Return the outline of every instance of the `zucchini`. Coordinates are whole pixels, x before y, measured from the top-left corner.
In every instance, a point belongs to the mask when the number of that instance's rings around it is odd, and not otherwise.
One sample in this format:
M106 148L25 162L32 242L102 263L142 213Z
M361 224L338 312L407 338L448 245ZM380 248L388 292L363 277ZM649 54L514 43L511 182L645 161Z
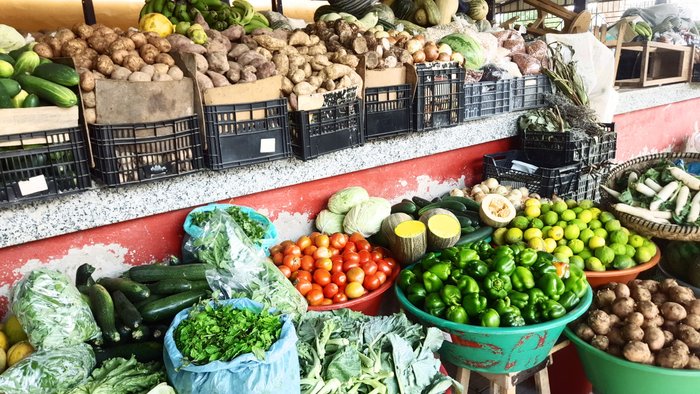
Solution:
M17 49L10 51L9 54L15 61L25 52L32 50L35 43L29 43Z
M423 207L418 211L418 215L421 215L430 209L439 208L445 209L450 211L454 213L458 212L461 213L467 212L466 207L462 203L455 201L440 201L438 202L432 203Z
M412 199L412 200L416 205L419 209L431 204L432 203L428 200L424 199L420 197L414 196Z
M40 101L38 96L34 94L29 94L24 100L22 104L22 108L32 108L40 106Z
M120 335L116 328L114 303L109 293L106 288L99 284L95 284L89 288L89 293L93 315L95 319L102 331L104 337L112 342L116 343L120 341Z
M138 328L143 320L142 317L136 308L122 291L117 290L112 293L112 297L117 315L121 322L132 329Z
M156 265L143 265L130 268L129 273L129 277L136 282L143 283L156 282L165 279L175 279L202 280L206 279L206 272L207 266L204 264L187 264L185 265L172 266Z
M402 201L402 202L396 204L391 207L391 213L405 213L411 215L412 215L416 212L418 208L416 204L411 201L407 202Z
M443 201L457 201L465 205L466 208L471 211L478 212L480 209L480 204L474 200L470 198L458 196L448 196L443 198Z
M151 338L154 340L162 342L166 333L167 332L169 327L167 325L163 325L157 324L159 325L154 325L150 326Z
M35 94L41 98L59 107L71 107L77 105L78 99L75 93L68 88L41 78L36 77L29 75L17 75L15 78L20 84L23 89L30 93Z
M134 304L136 308L140 310L143 306L147 304L156 300L164 298L167 295L155 294L151 293L151 295L147 298L143 300L139 301Z
M15 60L15 59L8 54L0 53L0 60L10 63L14 68Z
M16 81L12 79L6 78L0 78L0 93L5 92L9 97L13 97L18 94L21 90L20 84Z
M76 86L79 82L79 76L77 72L74 68L62 64L52 63L44 63L46 64L41 64L35 68L32 75L65 86Z
M460 227L464 228L465 227L469 227L473 226L472 220L469 218L465 216L459 216L455 215L460 224Z
M197 302L202 298L206 297L208 292L205 290L191 290L189 291L168 296L145 305L140 310L141 314L145 322L154 322L170 320L180 311L191 306Z
M143 300L150 296L150 291L147 286L128 279L120 278L101 278L96 282L112 292L116 291L120 291L131 300L135 302Z
M95 271L94 267L88 263L84 263L76 269L76 277L75 282L76 286L90 286L95 283L92 275Z
M149 327L145 325L142 325L137 328L132 330L130 334L131 338L137 341L139 341L144 340L149 338L151 334Z
M0 109L7 108L13 108L13 105L11 97L5 94L3 93L5 92L0 92Z
M461 236L456 245L461 245L465 244L479 241L484 239L490 236L493 232L493 228L489 226L484 226L470 233Z
M118 332L119 332L121 340L123 341L131 337L131 335L132 329L125 324L121 322L117 322L116 327Z
M14 73L14 68L12 64L6 61L0 59L0 77L4 78L8 78L12 76Z
M133 354L138 361L144 363L154 361L162 361L163 355L163 345L160 343L148 341L150 342L144 342L120 345L109 348L99 349L95 349L95 356L98 366L107 359L118 357L129 359Z
M175 279L164 279L158 282L149 285L149 288L153 294L160 294L167 295L180 293L191 290L208 290L209 286L207 280L193 281L177 278Z
M40 57L36 52L30 51L26 51L19 56L16 61L14 68L14 76L25 74L32 74L40 62Z
M477 226L481 224L480 217L478 213L469 211L463 212L459 212L455 211L451 211L458 219L461 223L460 217L463 218L467 219L471 222L470 225L475 226Z
M477 229L476 228L472 226L466 226L461 228L461 235L465 235L473 232Z

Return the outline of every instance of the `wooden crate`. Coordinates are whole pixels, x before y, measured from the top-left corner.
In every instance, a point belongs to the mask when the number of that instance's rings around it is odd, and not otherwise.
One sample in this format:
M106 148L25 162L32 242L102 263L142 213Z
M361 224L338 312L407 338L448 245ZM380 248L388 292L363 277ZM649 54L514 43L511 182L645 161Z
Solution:
M639 65L632 68L639 70L638 77L636 71L634 77L616 80L615 85L629 87L644 87L691 81L693 65L694 47L674 45L658 42L648 41L646 42L634 42L622 44L618 69L625 67L628 60L624 53L636 52L637 56L633 57Z

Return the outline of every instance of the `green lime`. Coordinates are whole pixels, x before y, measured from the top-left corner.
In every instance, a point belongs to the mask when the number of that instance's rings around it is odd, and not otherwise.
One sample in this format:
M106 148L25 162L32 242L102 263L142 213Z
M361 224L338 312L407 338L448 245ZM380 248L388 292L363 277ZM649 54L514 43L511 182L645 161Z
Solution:
M537 251L546 251L545 241L541 238L533 238L528 241L528 247L529 247Z
M562 227L558 226L554 226L548 231L547 236L557 241L563 238L564 234L564 231Z
M602 237L596 236L592 236L594 237L591 237L588 243L589 248L593 250L600 248L605 246L605 239Z
M583 259L585 260L593 256L593 254L590 249L586 248L584 248L578 255Z
M566 226L564 230L564 237L568 240L578 239L579 235L580 235L580 231L579 227L574 224L569 224L571 225Z
M599 220L603 223L607 223L608 221L615 220L615 216L611 213L606 211L602 211L599 215L598 220Z
M581 200L580 202L579 200L578 206L585 210L589 210L589 209L593 208L594 204L593 201L589 200Z
M505 235L505 239L506 243L510 244L514 244L519 242L522 241L523 237L523 233L521 229L517 228L509 228Z
M632 247L637 248L642 247L644 243L644 239L642 236L634 234L636 235L630 235L628 242Z
M565 228L568 224L568 222L561 220L555 224L560 227Z
M553 255L555 259L553 260L558 261L560 261L565 263L569 263L569 257L571 257L565 254L559 253L554 252Z
M647 242L644 243L643 247L648 248L652 254L653 255L655 255L657 251L656 249L656 245L650 241L648 239Z
M493 233L493 238L494 242L498 245L504 245L506 244L505 240L505 236L508 229L504 227L496 229Z
M605 267L599 259L595 257L591 257L585 260L585 266L586 270L593 271L605 271Z
M575 225L580 229L578 230L583 230L589 227L582 221L579 219L574 219L568 223Z
M626 251L626 253L625 253L627 256L634 257L636 253L636 249L632 246L630 244L626 244L628 245L625 245Z
M577 255L575 255L569 257L569 264L577 267L582 270L586 270L585 269L584 259Z
M613 261L615 257L615 253L609 246L603 246L596 249L594 253L595 257L597 258L606 266L610 265Z
M558 241L557 240L557 245L560 246L566 246L568 242L565 238L563 238Z
M578 254L582 252L585 248L585 244L582 240L578 239L571 239L567 244L567 245L571 250L574 254Z
M620 220L611 220L607 222L605 222L605 227L606 231L610 232L617 231L621 230L622 227L619 221Z
M594 232L595 235L603 238L607 238L607 232L605 229L601 228L597 229L595 229Z
M616 230L618 231L614 231L610 232L608 238L610 242L614 243L618 243L624 245L628 243L628 237L626 233L620 230ZM610 223L612 222L607 222Z
M583 210L577 214L577 218L586 224L590 223L593 219L593 215L591 211L586 209L587 210Z
M613 267L616 269L628 269L634 267L636 264L634 260L630 257L626 255L617 255L613 261Z
M576 207L571 210L577 215L584 210L582 209L584 208Z
M565 201L556 201L552 206L551 210L558 214L559 214L565 211L568 207Z
M544 224L547 225L551 226L556 224L559 218L557 213L553 211L548 211L550 212L545 213L541 218Z
M529 225L529 220L525 217L521 216L517 216L511 221L510 226L512 227L519 228L517 229L523 230L527 229Z
M542 220L538 218L535 218L531 220L530 225L531 228L535 228L542 229L544 226L544 224Z
M641 264L645 263L651 260L653 257L655 253L652 253L652 250L646 247L647 246L643 246L637 249L634 257L637 262Z
M539 238L541 239L543 235L541 230L536 228L529 228L523 233L523 237L525 241L529 241L534 238Z
M597 219L592 219L588 224L588 228L589 228L593 230L600 228L602 228L603 224Z
M547 235L549 231L552 227L553 226L545 226L541 228L543 235Z
M545 204L541 204L540 209L543 215L544 214L545 214L551 210L552 206L552 205L548 203L543 203Z
M568 209L563 212L562 212L560 216L562 220L568 222L576 218L576 213L572 210Z
M579 239L586 243L595 235L592 229L585 229L580 231Z
M601 212L601 210L600 209L596 207L593 207L589 209L593 215L594 220L595 219L598 219Z
M578 204L577 201L576 201L572 199L568 199L564 202L566 202L568 208L572 208L577 207Z
M626 255L627 252L626 245L619 243L610 243L608 246L612 249L616 256L619 256Z
M525 208L524 212L527 217L531 219L534 218L539 217L541 213L539 206L535 206L533 205Z

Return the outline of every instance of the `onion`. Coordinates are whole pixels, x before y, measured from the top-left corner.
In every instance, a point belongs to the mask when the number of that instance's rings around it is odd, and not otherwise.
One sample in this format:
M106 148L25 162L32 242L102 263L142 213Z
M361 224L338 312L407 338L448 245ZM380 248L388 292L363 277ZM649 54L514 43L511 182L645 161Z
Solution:
M412 38L418 41L423 45L427 44L426 43L426 40L424 35L420 34L415 36Z
M523 198L522 197L522 194L519 189L513 189L509 192L508 196L511 196L516 197L519 199Z
M530 193L527 187L521 187L518 189L523 197L529 196Z
M495 193L500 195L505 196L508 194L508 191L506 187L501 185L502 186L498 186L495 190Z
M402 31L398 33L399 38L400 37L403 37L409 40L413 38L412 37L411 34L405 31Z
M398 42L397 38L394 36L390 36L388 37L388 41L392 46L394 45Z
M453 52L452 48L447 44L444 43L439 45L438 49L440 53L445 53L451 56Z
M474 196L475 201L479 203L486 197L486 194L482 193L479 193Z
M431 62L437 60L439 53L436 45L432 44L428 44L424 46L423 50L425 54L425 59L427 62Z
M440 52L438 57L437 60L439 62L449 62L451 59L450 55L444 52Z
M489 178L484 181L484 182L489 189L493 191L495 189L499 187L499 183L497 179L493 178Z
M462 189L456 188L450 191L450 196L453 196L464 197L465 195Z
M471 190L471 194L474 195L480 193L484 193L480 185L474 185Z
M493 191L493 190L490 189L488 185L485 181L480 184L480 185L484 193L488 194Z
M426 55L424 51L423 50L419 50L415 52L412 55L414 63L422 63L426 61Z
M406 50L412 55L418 51L422 50L423 49L423 45L420 41L413 39L411 39L406 42Z
M388 38L389 36L390 35L386 32L384 31L376 31L378 32L374 33L375 38L379 39L384 38Z

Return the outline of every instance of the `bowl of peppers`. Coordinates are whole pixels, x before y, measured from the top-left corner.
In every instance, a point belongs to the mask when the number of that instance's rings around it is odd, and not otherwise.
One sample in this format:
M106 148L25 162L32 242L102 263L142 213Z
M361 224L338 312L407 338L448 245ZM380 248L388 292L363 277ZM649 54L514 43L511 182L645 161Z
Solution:
M556 260L553 255L516 245L493 247L487 242L481 241L426 254L421 260L401 271L395 286L395 292L403 310L412 318L427 326L436 326L451 335L451 342L445 341L440 351L441 357L457 366L483 372L499 374L522 371L536 366L544 361L567 324L585 313L592 301L592 291L582 269Z

